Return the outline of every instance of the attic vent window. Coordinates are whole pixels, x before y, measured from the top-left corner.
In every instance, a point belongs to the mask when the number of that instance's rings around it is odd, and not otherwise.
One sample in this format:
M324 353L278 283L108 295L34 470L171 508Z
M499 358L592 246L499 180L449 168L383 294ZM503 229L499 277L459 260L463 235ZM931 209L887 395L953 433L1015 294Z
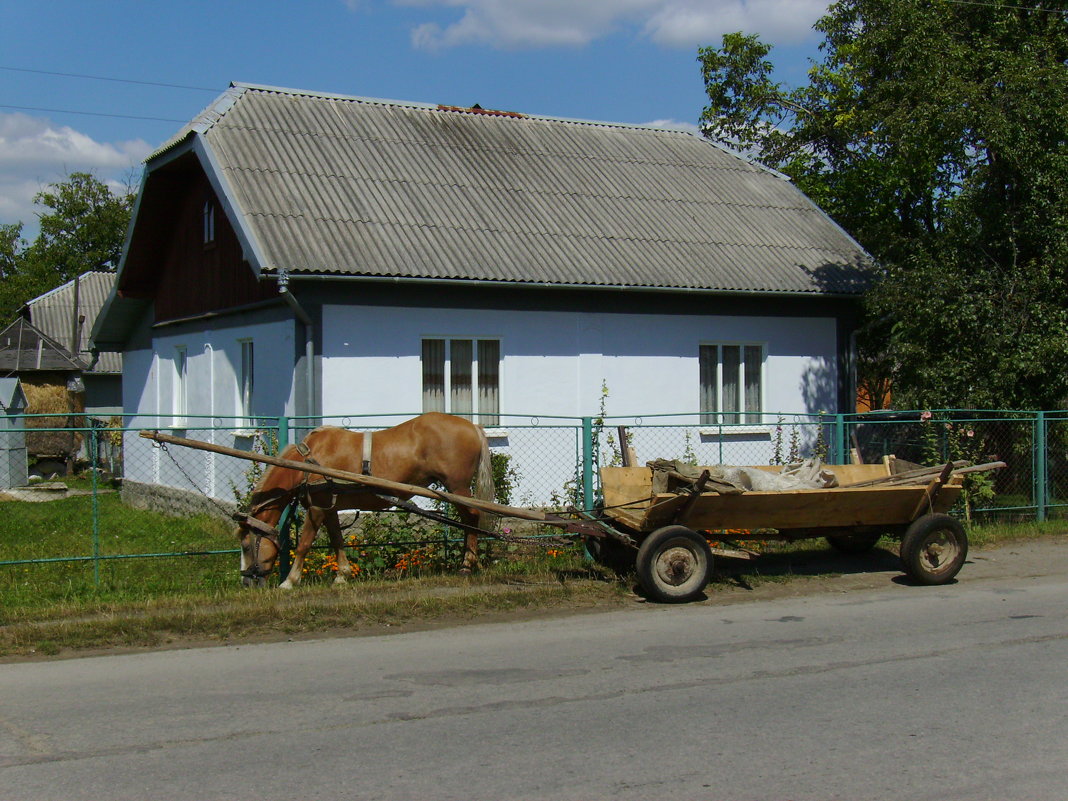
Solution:
M205 246L215 243L215 207L212 200L209 200L204 203L202 214L202 224L203 242Z

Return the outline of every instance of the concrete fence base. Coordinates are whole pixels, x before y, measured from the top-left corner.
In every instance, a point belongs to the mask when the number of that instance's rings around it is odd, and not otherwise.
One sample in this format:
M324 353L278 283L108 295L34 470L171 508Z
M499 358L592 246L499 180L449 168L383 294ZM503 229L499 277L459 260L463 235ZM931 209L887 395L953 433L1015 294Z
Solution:
M237 509L236 502L208 498L198 492L186 490L160 485L141 483L124 479L121 490L121 498L124 504L136 509L156 511L167 515L188 517L200 515L221 518L225 515L233 514Z

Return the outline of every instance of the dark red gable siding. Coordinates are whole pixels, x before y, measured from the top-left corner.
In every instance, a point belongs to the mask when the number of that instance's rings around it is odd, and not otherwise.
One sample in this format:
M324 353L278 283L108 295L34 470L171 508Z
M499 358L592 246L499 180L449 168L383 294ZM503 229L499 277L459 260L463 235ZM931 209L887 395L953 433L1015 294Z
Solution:
M257 280L250 265L244 260L240 243L208 181L200 170L186 172L173 188L180 196L169 202L171 219L157 229L166 232L157 243L161 248L155 285L150 292L155 302L155 317L157 322L184 318L214 311L219 311L277 297L278 290L274 280ZM204 203L209 201L214 205L215 237L212 243L204 243L203 220Z

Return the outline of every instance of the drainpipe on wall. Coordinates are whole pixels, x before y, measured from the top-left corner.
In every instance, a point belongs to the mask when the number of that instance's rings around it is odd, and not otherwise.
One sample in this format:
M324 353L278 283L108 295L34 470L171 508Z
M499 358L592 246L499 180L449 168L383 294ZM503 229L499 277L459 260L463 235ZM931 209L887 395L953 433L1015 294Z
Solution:
M279 293L293 312L296 319L303 324L305 333L305 384L306 414L310 416L315 415L314 396L314 345L312 320L297 300L288 290L289 278L288 270L280 267L277 271L276 279Z

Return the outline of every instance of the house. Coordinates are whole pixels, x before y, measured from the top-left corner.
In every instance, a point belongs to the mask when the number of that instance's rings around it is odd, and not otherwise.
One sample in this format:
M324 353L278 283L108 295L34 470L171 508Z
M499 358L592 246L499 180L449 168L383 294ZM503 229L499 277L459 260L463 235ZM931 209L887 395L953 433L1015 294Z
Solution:
M92 331L94 347L124 352L123 403L147 425L195 428L198 413L233 427L238 442L255 416L384 415L435 410L474 415L486 426L504 428L508 415L595 415L605 400L611 413L700 415L703 423L760 422L762 412L849 410L854 400L852 331L870 262L859 246L785 178L690 133L641 126L563 119L487 109L369 99L236 83L148 160L115 287Z
M115 273L101 271L89 271L54 289L27 302L22 311L22 316L51 340L64 345L67 351L85 365L81 377L84 388L84 411L90 416L101 418L122 414L121 353L105 352L92 353L89 348L89 333L114 285Z

